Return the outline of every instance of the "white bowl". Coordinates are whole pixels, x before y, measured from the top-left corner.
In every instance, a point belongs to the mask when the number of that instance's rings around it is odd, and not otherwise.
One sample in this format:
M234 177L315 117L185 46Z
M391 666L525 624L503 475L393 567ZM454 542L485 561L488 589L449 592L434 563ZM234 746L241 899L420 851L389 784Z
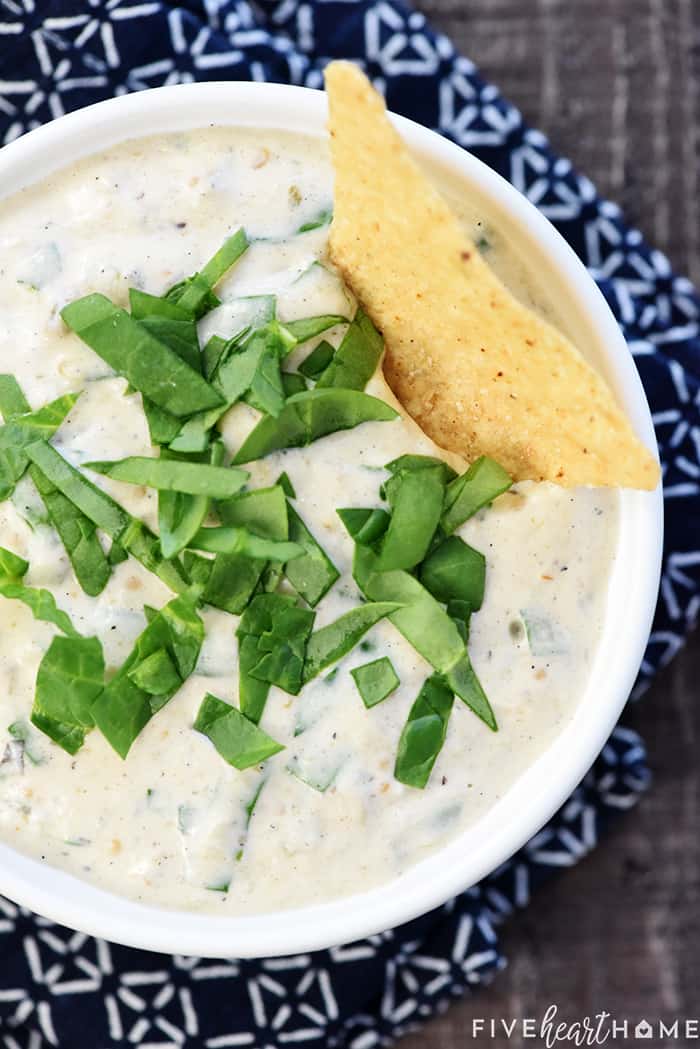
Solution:
M177 912L138 904L100 890L0 844L0 893L64 925L117 942L157 951L204 956L272 956L317 949L348 942L407 921L446 901L496 868L537 832L581 780L608 738L633 685L647 641L658 590L662 537L662 497L659 489L652 493L626 491L621 494L620 540L610 585L608 614L586 691L572 718L549 749L521 777L489 813L452 842L393 881L365 893L321 905L251 917L228 917ZM70 162L130 138L215 124L287 129L324 136L327 110L324 93L302 88L254 83L211 83L161 88L106 101L58 119L0 150L0 185L7 196ZM640 436L651 449L656 447L649 410L636 369L614 317L586 270L552 225L519 193L477 159L432 132L398 116L393 120L418 157L428 165L463 183L468 193L509 230L514 250L526 258L566 320L569 333L606 376Z

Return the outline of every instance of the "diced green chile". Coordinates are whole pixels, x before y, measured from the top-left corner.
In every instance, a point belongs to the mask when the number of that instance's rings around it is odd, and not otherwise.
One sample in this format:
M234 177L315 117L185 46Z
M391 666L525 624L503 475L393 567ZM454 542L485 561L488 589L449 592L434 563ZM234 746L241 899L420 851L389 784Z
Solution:
M305 683L311 680L329 666L344 657L356 646L367 631L383 618L398 610L401 606L395 602L372 602L353 608L326 626L313 633L308 642L303 676Z
M297 756L294 756L286 767L286 771L302 783L319 793L325 793L335 781L342 766L342 762L334 767L316 769L312 767L302 766Z
M176 416L188 416L194 412L216 407L222 402L221 396L205 379L168 346L153 335L127 312L99 293L94 293L68 304L61 312L61 316L69 327L95 352L134 387L162 408Z
M322 437L341 430L350 429L369 421L392 421L398 414L384 402L356 390L344 389L321 389L317 388L290 397L277 418L263 418L248 436L234 458L234 464L240 465L286 448L305 446Z
M362 391L375 371L383 351L383 339L362 309L358 308L355 316L348 328L343 339L327 369L318 377L317 387L334 387Z
M438 674L427 679L412 706L400 738L394 772L395 778L406 785L422 789L426 786L438 755L444 743L449 719L453 703L453 693Z
M569 637L563 627L542 611L535 609L521 609L520 616L524 625L529 648L533 656L546 658L553 656L565 654L570 651L571 646Z
M194 726L195 730L207 736L225 761L239 770L243 770L263 762L284 748L245 716L241 711L209 693L207 693L200 707Z
M446 490L445 503L441 524L446 534L452 533L479 510L512 486L512 479L498 463L483 455L472 464L466 472L449 483Z

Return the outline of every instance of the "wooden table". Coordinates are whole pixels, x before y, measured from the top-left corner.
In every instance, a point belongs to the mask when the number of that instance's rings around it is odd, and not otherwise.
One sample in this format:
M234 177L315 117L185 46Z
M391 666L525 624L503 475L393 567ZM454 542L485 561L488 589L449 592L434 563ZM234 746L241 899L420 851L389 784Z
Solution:
M494 1049L539 1047L539 1043L519 1036L472 1039L472 1018L541 1017L550 1003L557 1003L562 1018L572 1021L606 1010L620 1019L671 1019L700 1016L700 778L696 748L700 739L700 638L697 634L632 713L629 722L645 736L656 781L639 806L621 818L609 838L584 862L555 881L503 930L503 946L511 964L490 987L454 1005L444 1016L401 1042L403 1049L465 1049L473 1044ZM418 5L522 110L527 120L547 133L555 149L571 158L604 192L623 205L627 215L679 268L700 282L700 0L419 0ZM639 1045L685 1047L685 1042L668 1039Z

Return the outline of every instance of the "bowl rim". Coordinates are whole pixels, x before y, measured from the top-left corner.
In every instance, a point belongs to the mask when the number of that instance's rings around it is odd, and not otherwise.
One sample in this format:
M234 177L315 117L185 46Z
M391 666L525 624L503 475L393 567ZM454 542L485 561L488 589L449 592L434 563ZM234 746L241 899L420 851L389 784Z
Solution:
M537 761L520 775L476 828L488 817L498 823L475 852L465 848L474 831L474 825L399 877L362 893L320 904L265 914L230 917L172 910L141 904L95 887L0 843L0 894L56 922L120 944L160 952L209 957L272 957L332 947L395 927L438 906L492 872L536 834L579 783L606 742L633 685L649 634L659 586L663 527L663 503L660 485L653 493L621 491L618 552L611 579L605 627L586 690L572 718ZM66 115L11 142L0 151L0 182L3 198L66 166L64 159L69 151L73 160L130 139L206 126L241 126L298 131L319 136L325 134L327 106L324 92L294 86L249 82L212 82L163 87L106 100ZM508 182L459 146L416 123L392 114L391 119L419 158L456 176L491 206L550 269L581 325L588 327L608 379L642 440L657 454L652 421L641 382L620 329L603 296L577 256L546 218ZM589 700L595 715L587 719L580 712ZM527 796L527 809L518 801Z

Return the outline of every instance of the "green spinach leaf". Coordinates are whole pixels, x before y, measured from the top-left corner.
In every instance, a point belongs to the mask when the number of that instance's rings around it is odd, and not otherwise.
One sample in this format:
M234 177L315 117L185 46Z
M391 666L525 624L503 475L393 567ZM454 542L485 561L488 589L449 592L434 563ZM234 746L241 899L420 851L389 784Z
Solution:
M202 702L194 726L195 730L207 736L225 761L239 770L243 770L263 762L285 748L270 737L236 708L209 693Z
M0 500L8 498L30 463L26 452L28 446L39 440L46 439L54 434L77 401L79 394L67 394L45 405L36 411L20 415L12 415L6 423L0 427Z
M188 494L181 490L169 490L161 489L158 494L158 522L161 550L165 558L174 558L188 545L192 538L203 524L211 505L211 498L205 493ZM202 455L186 457L163 447L160 452L162 461L175 465L179 474L181 465L185 465L191 476L193 470L205 465ZM209 466L219 469L223 460L224 450L221 441L217 441L209 448Z
M449 718L453 703L453 694L438 674L427 679L412 706L400 738L394 772L395 778L406 785L422 789L426 786L438 755L444 743Z
M488 457L482 456L472 464L466 472L449 483L446 490L445 505L442 518L442 527L447 535L452 533L479 510L512 486L512 479L498 463Z
M392 421L398 414L384 402L358 391L349 389L321 389L317 388L292 396L288 400L277 418L263 417L248 436L232 461L236 465L240 465L282 449L305 446L322 437L341 430L350 429L368 421Z
M441 518L445 489L440 469L436 468L402 471L394 476L390 501L392 506L391 520L380 544L377 571L411 570L424 559Z
M222 522L226 525L244 527L262 537L281 541L289 538L289 530L287 504L284 490L279 483L273 486L248 491L227 500L218 502L217 509Z
M31 408L15 376L11 374L0 374L0 413L7 422L13 417L30 413Z
M28 446L27 455L39 468L51 484L60 491L86 516L113 539L119 539L129 524L129 514L109 496L81 475L79 471L66 461L53 446L44 441L38 441Z
M348 328L343 339L327 369L317 379L317 387L339 387L345 389L362 391L376 370L383 351L383 339L362 309L358 308L355 316Z
M364 546L373 546L386 532L391 519L390 514L383 509L377 508L372 509L358 508L343 508L336 511L352 539L357 543Z
M204 626L192 601L185 595L175 598L156 613L137 640L128 658L94 702L92 712L95 723L110 744L122 758L126 757L133 743L150 719L165 705L195 668L204 637ZM153 662L148 663L149 657L162 651L166 652L177 675L177 682L171 674L168 682L169 686L163 693L153 694L139 684L138 679L153 686ZM160 665L161 681L165 684L165 675Z
M90 596L96 596L103 590L111 575L111 564L100 543L95 524L56 487L51 482L35 463L30 466L30 476L46 508L49 519L61 539L81 588Z
M240 554L252 558L285 562L301 557L304 552L303 548L295 542L271 540L258 536L244 528L229 526L200 528L192 539L190 545L194 549L215 553Z
M221 404L222 397L203 377L166 344L160 341L143 325L124 310L99 293L94 293L68 304L60 313L68 326L95 352L119 374L125 377L132 387L142 393L161 408L175 416L186 416Z
M282 323L285 330L291 334L299 345L337 325L347 323L347 318L337 315L321 315Z
M311 607L315 607L337 580L340 574L295 509L288 503L289 539L302 550L301 555L285 564L284 570L287 579L297 592Z
M240 229L230 236L201 270L170 288L164 297L169 301L175 303L198 319L221 303L212 290L225 274L243 254L247 249L249 243L244 230Z
M93 728L92 704L103 689L105 668L102 647L97 637L54 637L39 666L36 682L34 702L31 718L33 724L69 753L74 755L83 744L86 732Z
M395 602L369 603L353 608L326 626L316 631L310 636L307 647L303 678L305 684L329 666L341 659L357 645L367 631L383 618L398 610L402 606Z
M113 461L94 461L83 464L87 468L118 481L155 488L159 490L211 497L217 499L227 499L239 492L249 478L249 474L243 470L196 462L162 457L158 459L146 456L133 456L125 459Z
M389 657L382 657L376 660L357 667L350 671L365 706L369 709L386 699L399 685L399 679Z
M458 536L449 536L433 550L423 562L420 569L420 581L436 599L445 603L456 601L466 602L474 612L479 610L483 602L486 566L484 555L467 544Z
M32 480L46 509L49 521L56 530L65 548L79 584L89 596L97 596L105 586L111 574L111 567L97 536L95 525L55 488L35 464L31 464L29 472ZM16 379L11 375L0 375L0 412L7 421L30 412L30 407Z
M297 694L302 686L306 645L313 626L315 613L297 606L293 598L287 595L268 593L255 596L241 618L237 633L239 639L253 636L256 640L255 653L258 657L254 662L252 645L247 646L246 655L250 662L245 671L253 679L276 685L291 694Z
M47 589L30 587L24 584L23 579L30 565L26 561L5 548L0 547L0 595L9 599L18 600L29 608L35 619L53 624L68 636L77 638L81 636L72 623L68 615L58 607L52 594Z
M154 296L131 287L129 293L131 316L138 321L157 339L165 344L193 369L198 372L202 371L202 366L196 322L190 313L180 306L161 297Z
M298 369L301 375L311 380L316 380L321 374L330 364L333 359L335 353L335 349L328 341L322 340L314 349L299 365Z

